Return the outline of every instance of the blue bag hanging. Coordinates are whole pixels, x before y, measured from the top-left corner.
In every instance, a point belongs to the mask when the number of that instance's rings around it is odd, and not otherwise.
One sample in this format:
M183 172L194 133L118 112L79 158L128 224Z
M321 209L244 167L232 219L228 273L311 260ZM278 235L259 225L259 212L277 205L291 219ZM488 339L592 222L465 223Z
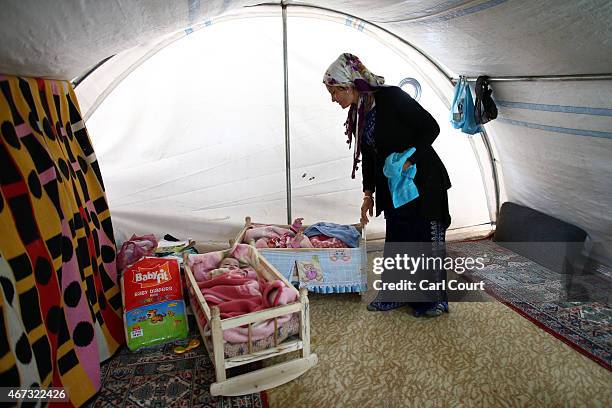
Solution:
M464 77L460 76L459 80L457 82L455 87L453 101L451 105L450 112L450 121L452 125L455 129L460 129L463 125L465 121L465 115L463 98L465 87Z
M465 121L461 129L463 133L474 134L482 131L482 127L476 121L475 110L475 106L472 97L471 90L464 77L465 87L464 105L465 107Z
M471 93L471 91L466 79L464 76L460 76L459 80L456 85L453 101L450 112L450 120L453 127L457 129L461 129L463 133L474 134L482 131L481 126L476 122L475 113L475 108Z

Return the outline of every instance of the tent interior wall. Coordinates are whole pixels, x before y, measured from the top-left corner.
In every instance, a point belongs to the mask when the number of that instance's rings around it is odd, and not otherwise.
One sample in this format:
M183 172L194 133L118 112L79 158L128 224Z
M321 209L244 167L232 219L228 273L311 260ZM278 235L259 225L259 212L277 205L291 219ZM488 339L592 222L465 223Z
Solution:
M485 74L493 78L528 77L533 80L493 82L494 95L500 108L500 118L485 126L487 133L470 137L449 130L448 138L441 137L435 146L443 151L448 139L467 139L473 154L463 160L465 167L477 166L480 176L465 181L455 175L455 196L451 196L452 228L458 229L483 224L494 224L497 205L508 200L539 210L585 229L595 244L595 253L609 260L612 246L612 222L608 208L611 197L610 130L612 126L610 105L612 61L610 47L612 4L606 1L536 2L518 0L454 1L391 1L314 1L309 3L285 2L297 33L300 18L339 23L361 35L360 42L374 41L412 67L446 107L452 96L452 78ZM66 1L54 5L32 1L10 2L4 6L3 31L5 38L1 53L0 71L8 74L65 79L78 78L104 59L113 56L86 77L76 89L106 179L110 204L118 226L133 227L169 217L168 224L177 225L170 204L150 205L148 215L131 203L151 204L155 194L142 193L138 199L122 201L121 188L128 186L129 171L116 166L117 157L110 153L109 130L97 131L96 114L103 118L104 101L125 92L126 84L162 52L189 40L188 34L233 24L251 25L255 20L273 25L265 63L279 63L274 78L282 76L280 2L264 5L251 1L189 1L179 2L116 1L117 8L93 1ZM270 202L283 204L283 151L276 151L274 164L267 158L269 168L251 183L266 181L275 187L241 200L229 220L225 213L234 197L214 201L215 211L202 211L202 197L220 194L222 187L199 186L203 194L186 207L197 220L205 223L207 238L197 234L204 229L179 224L196 238L219 239L243 220L235 215L249 212L266 220L280 222L276 203L268 212L264 208ZM317 140L331 140L341 127L306 129L303 121L319 114L320 107L301 105L298 80L306 68L319 72L325 66L309 66L305 61L319 58L314 52L325 55L326 44L317 44L302 52L297 36L292 37L289 25L289 72L291 129L294 142L292 149L293 182L308 163L299 163L300 140L320 131L326 134ZM321 209L308 213L316 197L324 208L347 204L359 190L359 183L326 179L327 187L292 186L296 209L305 208L302 214L319 217ZM219 82L238 83L254 92L278 96L267 115L279 115L273 131L266 133L275 150L282 146L282 108L282 81L268 82L225 77ZM148 136L134 134L140 128L126 120L123 126L104 124L124 140L115 149L129 150L131 144L143 143ZM350 154L345 149L344 156L325 155L320 161L340 168ZM377 67L375 57L362 59L384 74L385 66ZM372 224L373 236L382 236L381 222ZM330 191L348 191L338 203ZM342 113L328 111L327 116L342 121ZM252 61L243 72L256 69L259 61ZM319 89L319 99L303 99L318 103L325 97ZM208 57L199 53L190 57L206 61ZM237 195L245 190L232 183ZM174 132L173 140L178 144L181 137ZM566 80L545 80L553 75ZM200 136L207 125L200 122ZM248 131L257 132L255 121ZM25 21L10 16L29 16ZM329 150L341 145L334 140ZM300 197L311 197L300 205ZM242 33L242 43L249 39Z
M246 211L255 219L267 222L283 222L286 214L282 91L279 7L270 7L255 14L250 9L226 21L210 23L202 31L159 51L119 84L114 93L89 94L88 83L101 84L109 81L107 70L116 75L115 57L91 74L76 90L92 107L81 105L86 118L98 106L87 125L97 141L97 153L105 170L115 222L132 230L144 231L154 225L157 230L195 225L190 233L200 240L222 241L242 222ZM361 194L361 182L350 180L348 174L335 175L334 166L350 167L350 155L341 136L344 113L329 107L326 93L310 84L320 82L321 63L303 64L314 55L322 61L335 58L337 47L323 44L323 37L314 41L306 34L312 29L312 19L325 18L318 29L339 38L352 48L365 47L372 51L373 61L386 69L391 83L398 83L407 70L424 84L422 102L438 116L445 116L450 104L451 83L438 72L412 68L406 61L424 58L397 40L381 32L347 29L345 15L299 9L289 13L289 43L293 45L289 55L289 112L291 119L291 174L292 212L307 219L329 219L350 223L355 221ZM476 160L473 149L484 146L481 137L457 137L450 125L444 122L442 135L438 142L440 153L457 176L453 177L455 201L453 229L463 234L489 228L495 213L495 202L487 202L484 181L492 179L485 155ZM174 151L163 143L164 152L147 150L140 158L124 152L137 150L146 142L130 135L135 127L148 140L164 140L169 133L180 134L180 143L207 160L205 166L197 160L186 160L185 148ZM240 86L221 82L219 88L203 80L201 85L191 83L201 72L224 72L230 79L241 76L240 59L259 61L248 72L258 81L249 81L249 94ZM155 87L146 90L146 84L155 82L156 72L182 72L170 88ZM193 127L191 118L199 111L211 110L213 105L224 114L206 118L206 131L198 124ZM368 228L368 237L381 237L384 233L383 221L377 218ZM134 181L142 170L155 175L150 182L141 180L135 194ZM109 126L119 111L135 120ZM154 107L135 103L133 95L143 96L145 100L157 100ZM158 211L178 205L185 211L160 212L151 218L152 207ZM262 109L255 106L266 92L276 96L268 99ZM171 129L163 124L164 112L172 112ZM242 111L240 123L229 124L236 110ZM235 32L254 31L258 32L247 39ZM184 54L191 55L188 69L181 63ZM171 174L172 186L168 187L163 172ZM380 47L381 39L390 42L388 47ZM262 167L256 163L262 160L269 165ZM223 93L232 88L229 99ZM195 163L177 165L177 161ZM134 60L129 52L125 59Z
M373 8L369 2L317 1L304 8L294 2L284 2L295 14L331 20L345 20L345 24L374 37L427 73L427 79L444 104L448 105L452 89L449 79L460 74L471 76L485 74L493 77L587 75L610 73L612 60L609 46L611 4L607 1L543 2L491 0L487 1L446 1L422 2L381 1ZM609 260L612 252L612 224L607 206L610 201L610 91L611 80L578 80L572 81L497 82L494 88L501 112L501 118L485 127L493 153L489 155L475 140L470 140L480 169L488 216L462 220L459 209L453 209L454 228L495 222L495 187L500 189L501 201L509 200L528 206L577 225L588 231L598 253ZM77 89L85 118L89 118L104 99L133 71L158 52L193 30L228 20L272 14L271 7L280 11L280 3L263 6L251 1L195 1L154 3L117 1L118 8L111 8L97 2L68 1L55 5L24 1L5 5L3 24L5 39L0 70L8 74L65 79L74 79L109 56L114 56L82 81ZM211 240L227 233L217 215L202 218L215 221L208 228ZM115 217L121 226L124 219L137 220L141 212L134 206L135 211L117 208ZM117 202L114 184L108 180L111 207ZM94 144L106 137L92 132ZM492 182L493 169L498 176L496 186ZM28 22L10 16L29 16ZM104 172L104 154L98 150ZM380 235L381 223L372 227ZM481 145L484 134L474 137ZM30 12L42 7L46 13ZM474 205L461 205L461 212ZM296 109L289 111L300 120ZM297 72L297 60L290 68ZM43 28L35 30L25 29L32 26ZM463 194L463 200L475 194ZM106 177L113 179L110 168ZM197 235L197 230L186 231Z

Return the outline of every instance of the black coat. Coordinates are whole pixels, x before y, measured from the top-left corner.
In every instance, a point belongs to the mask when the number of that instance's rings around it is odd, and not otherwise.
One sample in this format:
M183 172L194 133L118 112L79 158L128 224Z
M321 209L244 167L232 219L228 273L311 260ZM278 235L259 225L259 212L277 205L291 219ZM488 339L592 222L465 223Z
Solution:
M391 213L410 213L431 220L443 221L447 226L451 223L448 207L447 189L452 186L446 168L432 146L440 130L436 120L417 102L397 86L379 88L375 93L376 117L373 147L362 143L362 164L363 190L375 191L376 216L384 210L387 217ZM394 209L387 179L383 172L384 161L391 153L404 151L412 147L417 150L409 159L418 166L414 181L420 196L401 207Z

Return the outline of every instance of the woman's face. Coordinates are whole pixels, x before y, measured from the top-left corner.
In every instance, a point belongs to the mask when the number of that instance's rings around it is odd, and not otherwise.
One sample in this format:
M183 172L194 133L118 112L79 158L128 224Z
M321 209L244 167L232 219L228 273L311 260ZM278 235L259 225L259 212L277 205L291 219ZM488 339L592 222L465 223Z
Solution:
M356 93L353 87L349 87L333 86L326 85L327 89L331 96L332 101L337 103L344 109L356 102Z

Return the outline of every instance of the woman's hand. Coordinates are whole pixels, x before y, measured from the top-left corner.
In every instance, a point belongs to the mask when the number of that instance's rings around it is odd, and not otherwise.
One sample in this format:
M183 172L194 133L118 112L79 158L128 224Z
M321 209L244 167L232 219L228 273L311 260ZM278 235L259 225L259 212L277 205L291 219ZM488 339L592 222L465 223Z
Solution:
M407 159L402 168L402 171L406 171L412 164L412 162L408 159Z
M364 196L363 201L361 208L361 217L360 221L362 225L366 225L369 222L368 215L373 216L374 201L373 196L369 195L365 195L367 196Z

